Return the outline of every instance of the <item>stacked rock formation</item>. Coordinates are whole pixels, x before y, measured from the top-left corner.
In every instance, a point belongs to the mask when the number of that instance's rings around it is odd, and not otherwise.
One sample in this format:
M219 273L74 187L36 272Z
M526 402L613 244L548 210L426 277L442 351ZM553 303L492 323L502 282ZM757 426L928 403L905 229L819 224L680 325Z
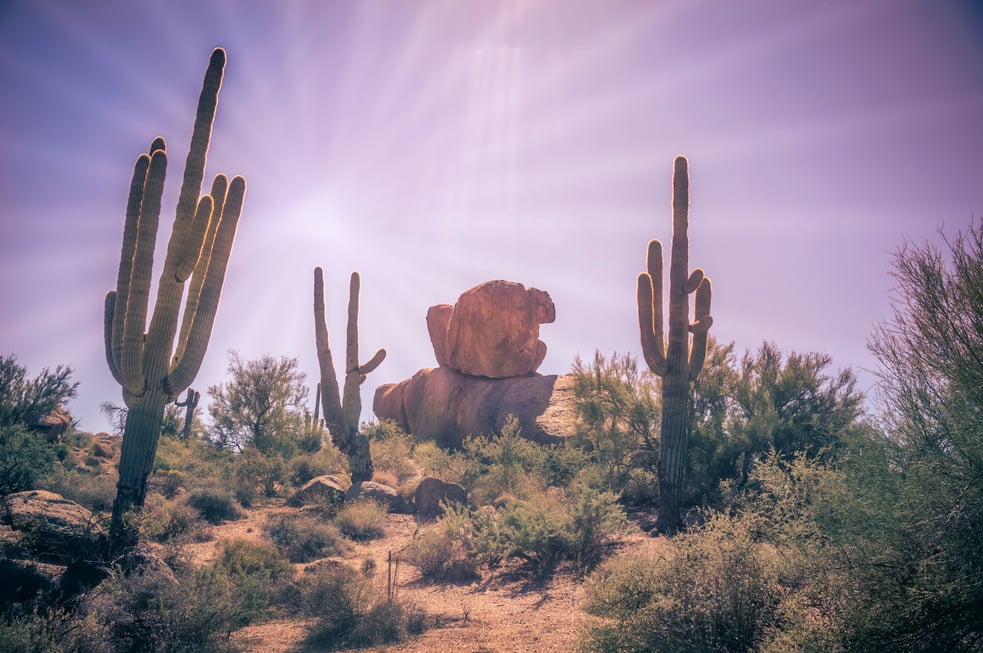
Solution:
M439 368L422 370L401 383L381 385L376 391L372 408L378 418L392 420L419 439L432 439L443 445L458 447L466 436L499 432L510 414L518 418L523 437L542 443L556 443L568 434L572 415L568 399L572 385L567 377L553 375L545 376L535 373L546 356L546 345L539 338L539 325L555 321L555 308L548 293L513 282L497 280L481 284L463 293L454 306L444 304L431 307L427 315L427 326Z

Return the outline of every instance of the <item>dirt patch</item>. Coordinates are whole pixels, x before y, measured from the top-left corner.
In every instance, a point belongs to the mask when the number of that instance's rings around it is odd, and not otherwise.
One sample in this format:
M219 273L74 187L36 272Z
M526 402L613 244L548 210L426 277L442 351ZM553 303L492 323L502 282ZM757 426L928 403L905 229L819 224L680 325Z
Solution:
M400 600L422 607L434 624L429 630L402 643L360 650L391 653L409 653L437 651L445 653L526 653L575 651L582 631L592 618L583 611L584 592L581 582L573 575L562 570L546 581L536 582L509 567L497 570L470 584L433 584L422 582L415 568L402 563L397 569L397 595ZM342 561L358 570L373 569L380 590L384 591L389 553L397 554L418 534L433 525L417 522L412 516L391 514L387 516L385 538L362 543L353 543ZM220 555L223 541L237 538L255 541L266 541L265 528L270 517L294 511L280 503L248 511L243 519L211 527L208 541L189 545L188 550L195 564L209 564ZM243 650L267 653L299 653L304 651L304 640L314 621L309 619L271 621L247 627L233 634L233 642ZM635 531L617 545L618 550L636 550L658 555L663 540ZM298 571L310 565L298 564Z

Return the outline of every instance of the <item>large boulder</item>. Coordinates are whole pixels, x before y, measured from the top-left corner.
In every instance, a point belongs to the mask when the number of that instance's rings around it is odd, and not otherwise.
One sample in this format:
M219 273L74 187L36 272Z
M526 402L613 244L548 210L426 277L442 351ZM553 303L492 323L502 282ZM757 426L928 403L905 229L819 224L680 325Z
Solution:
M408 514L412 513L412 508L404 498L392 487L371 481L366 481L348 487L345 497L345 502L352 502L360 500L370 500L378 502L387 508L388 512L395 513Z
M3 501L3 521L11 526L13 530L24 532L27 536L25 541L40 557L61 561L79 558L92 550L104 533L102 525L88 509L57 494L41 490L31 490L8 495Z
M489 435L500 432L510 414L517 418L522 437L544 444L554 444L562 441L572 433L574 416L572 392L572 377L568 375L535 375L504 379L493 379L471 376L446 368L421 370L411 378L400 383L378 386L374 397L373 410L378 418L393 420L403 429L421 440L434 440L443 446L460 446L467 435Z
M71 423L71 416L64 410L60 408L56 408L46 413L34 412L27 416L27 425L30 429L43 435L48 442L60 442L62 437L67 430Z
M292 507L301 507L311 505L328 505L339 506L343 504L348 484L343 477L336 475L323 475L311 479L300 488L287 500L287 504Z
M454 504L465 504L467 497L467 492L464 487L456 483L451 483L435 477L426 477L418 483L414 496L414 505L416 513L422 517L438 517L444 513L443 505Z
M506 378L527 375L536 371L546 356L546 345L539 338L539 325L555 321L555 307L548 293L534 288L527 288L519 283L497 280L484 283L464 292L454 306L442 305L432 306L427 315L427 324L438 365L451 368L464 374L492 378Z

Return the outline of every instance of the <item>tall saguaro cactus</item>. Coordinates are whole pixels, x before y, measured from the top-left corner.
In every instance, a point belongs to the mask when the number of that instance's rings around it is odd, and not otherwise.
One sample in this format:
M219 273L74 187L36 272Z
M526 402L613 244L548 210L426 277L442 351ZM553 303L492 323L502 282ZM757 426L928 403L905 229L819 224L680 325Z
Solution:
M319 364L321 397L324 420L334 444L347 456L353 485L372 479L373 468L367 436L359 432L359 424L361 408L360 386L369 374L381 364L386 355L385 349L380 349L364 364L358 364L358 317L360 278L357 272L351 273L348 309L345 369L343 392L339 388L331 353L325 315L323 272L318 266L314 271L314 309L316 346Z
M200 392L196 391L188 387L186 396L184 402L179 402L175 400L175 406L186 408L184 424L181 433L181 439L185 441L189 440L191 436L191 430L194 417L194 413L200 401Z
M689 184L687 159L679 155L674 162L672 207L673 219L669 288L668 345L665 341L663 327L663 247L659 240L650 240L647 253L647 271L640 274L637 280L637 304L642 348L645 360L652 372L662 378L662 410L660 456L658 467L660 498L659 529L674 532L681 524L679 497L686 456L689 418L688 411L688 385L701 371L705 359L708 331L712 323L710 314L711 282L700 267L688 272L688 236ZM689 322L689 295L695 292L694 322Z
M148 152L137 159L130 188L116 290L105 296L105 342L107 362L114 377L121 385L128 413L124 431L116 499L113 508L110 535L114 548L125 549L136 543L136 530L125 517L128 512L143 506L147 480L153 464L165 405L186 390L198 372L208 344L245 193L245 179L236 176L230 183L224 175L215 176L210 193L199 198L214 117L227 54L220 48L213 51L202 86L172 232L157 289L156 302L148 329L146 324L155 246L167 160L165 141L157 137ZM185 284L189 280L182 321L178 324Z

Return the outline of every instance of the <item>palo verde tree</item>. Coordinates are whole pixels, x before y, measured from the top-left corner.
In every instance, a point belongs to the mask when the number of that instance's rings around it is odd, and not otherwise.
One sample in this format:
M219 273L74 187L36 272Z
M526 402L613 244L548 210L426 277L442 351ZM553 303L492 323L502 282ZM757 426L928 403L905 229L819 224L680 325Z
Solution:
M26 368L19 364L15 355L0 356L0 426L24 425L32 415L43 414L62 406L77 395L78 383L71 380L73 369L58 364L54 371L44 368L39 375L32 379L28 379Z
M345 375L343 394L339 386L333 363L325 314L323 271L318 266L314 272L314 307L316 348L319 362L321 395L324 420L333 443L348 458L352 484L357 484L371 479L373 471L368 436L360 431L361 396L360 387L369 373L378 367L387 355L385 349L380 349L364 364L358 364L358 319L360 276L356 271L351 274L347 324Z
M687 455L689 384L701 372L706 354L707 333L712 323L710 314L711 282L700 267L688 273L688 239L689 183L687 158L678 155L674 162L672 203L673 223L671 251L668 326L668 345L664 337L663 322L663 248L660 240L650 240L647 253L647 271L640 274L637 280L637 303L643 355L651 371L662 378L662 408L660 454L658 469L660 500L658 527L664 532L673 532L681 526L680 494ZM689 295L695 292L695 320L689 323Z
M279 454L289 456L296 452L305 435L303 405L308 393L305 383L305 375L299 371L297 358L277 357L267 354L256 360L243 360L236 351L231 351L227 382L210 386L208 390L211 398L208 408L212 423L209 433L212 440L221 446L240 453L251 447L264 454Z
M983 651L983 546L983 380L983 221L976 219L967 230L945 240L945 246L907 244L896 253L893 274L897 284L892 318L878 327L868 346L880 362L880 387L887 410L886 429L892 455L891 468L897 472L901 494L892 504L898 529L894 546L880 550L888 558L868 567L874 577L870 615L864 615L862 632L850 650L930 651Z
M152 470L165 407L189 387L200 367L210 337L245 192L245 179L236 176L230 183L224 175L215 176L210 193L200 197L208 148L227 55L220 48L213 51L202 85L173 228L157 290L157 299L148 328L147 320L153 260L167 161L165 141L159 137L152 142L148 154L142 154L136 161L128 200L116 291L108 292L105 299L105 344L107 361L114 378L121 385L128 410L119 467L119 477L110 530L111 543L114 549L125 549L136 543L137 531L125 515L143 506L148 476ZM181 322L181 304L189 281Z

